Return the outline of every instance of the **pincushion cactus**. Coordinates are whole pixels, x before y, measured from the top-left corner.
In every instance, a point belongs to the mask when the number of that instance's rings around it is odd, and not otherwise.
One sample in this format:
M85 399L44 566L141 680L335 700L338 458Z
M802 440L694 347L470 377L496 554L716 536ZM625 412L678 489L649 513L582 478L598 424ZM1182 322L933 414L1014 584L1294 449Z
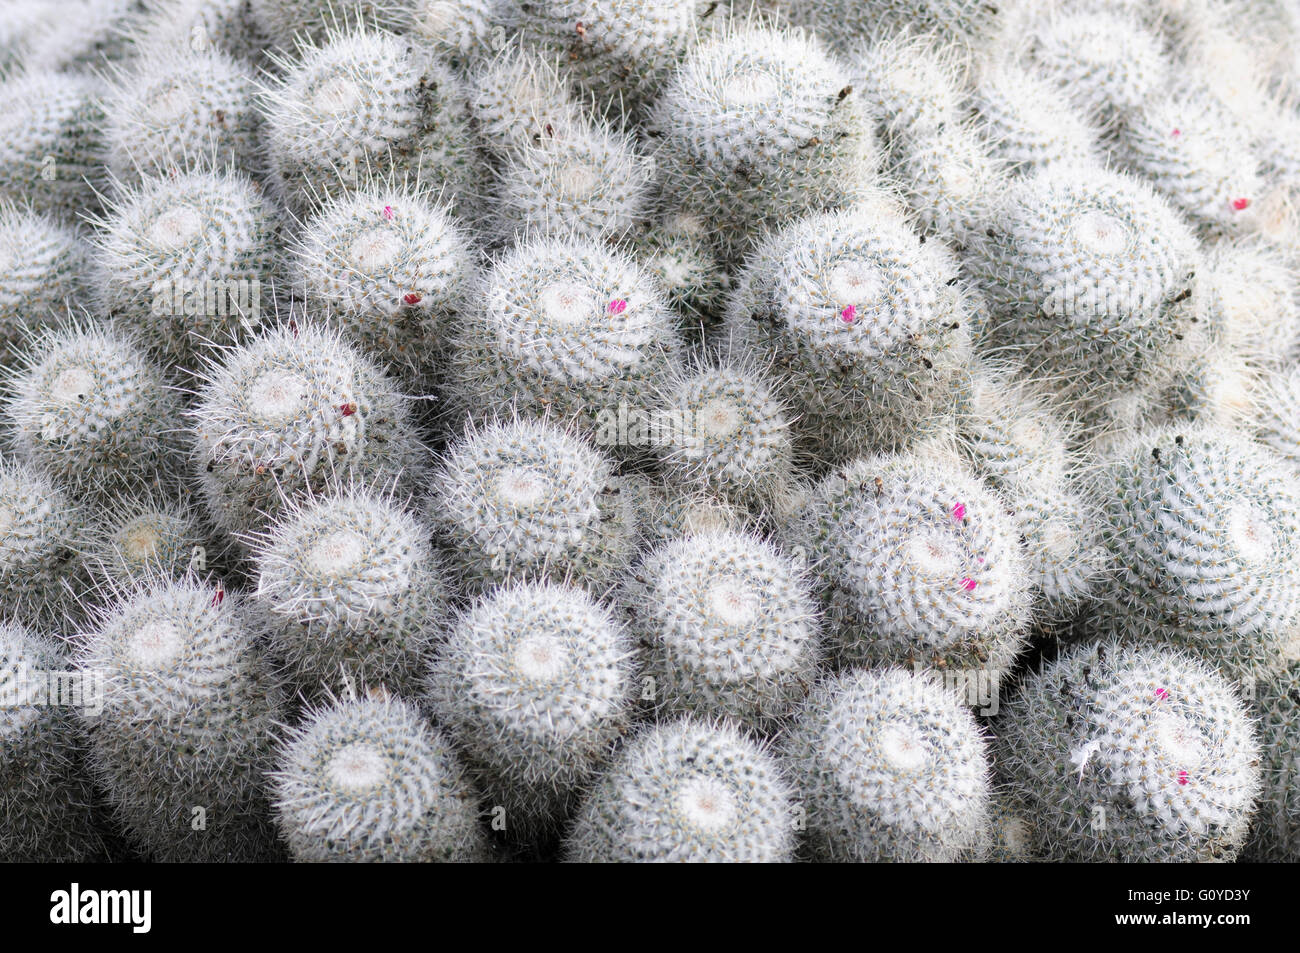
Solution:
M468 293L478 268L469 235L444 205L425 192L378 182L359 191L334 197L307 223L290 248L291 285L313 315L344 329L351 337L414 383L427 378L454 315L468 303Z
M286 661L290 676L308 697L318 696L323 688L340 692L340 680L373 688L385 687L394 692L409 693L420 684L445 607L446 593L439 565L422 523L395 501L368 490L351 488L335 494L292 505L255 545L256 598L271 619L273 644Z
M112 327L73 324L47 330L31 343L7 383L8 397L3 406L13 428L12 442L18 456L46 469L79 497L93 502L150 490L166 493L177 489L183 466L180 405L176 395L165 383L163 375L131 337Z
M255 107L255 80L250 68L228 54L211 48L198 52L189 44L176 49L158 48L121 71L105 94L107 166L118 181L133 182L143 175L175 170L216 171L233 162L237 167L251 171L259 167L259 115Z
M748 251L765 227L782 224L810 211L847 205L873 184L880 159L859 96L846 80L844 67L825 53L814 37L797 32L747 25L730 28L692 48L665 87L652 112L651 127L660 138L665 191L677 207L689 210L715 225L714 240L725 257L735 260Z
M732 278L723 268L710 244L707 225L689 213L668 214L650 226L633 240L632 250L640 266L657 281L669 305L678 313L683 330L699 334L713 330L721 317Z
M1294 583L1300 568L1300 483L1271 452L1233 431L1211 426L1171 426L1136 434L1112 451L1097 474L1096 495L1103 504L1102 533L1113 567L1091 620L1098 632L1138 641L1154 640L1184 647L1217 663L1234 679L1254 679L1278 672L1288 660L1300 656L1295 634L1300 598Z
M84 739L70 707L73 703L94 706L93 686L79 685L69 680L63 648L19 624L0 623L0 852L9 862L44 863L86 862L101 859L104 850L91 813L93 790L81 760Z
M452 627L431 671L427 699L438 720L467 754L489 802L503 809L506 836L536 841L555 836L630 721L634 662L632 641L608 611L580 589L549 583L504 585L466 610Z
M409 0L406 7L402 31L419 38L452 63L466 67L480 62L504 46L507 25L513 19L514 5L508 0Z
M901 455L858 459L825 479L789 529L790 544L803 546L836 632L839 655L848 662L874 661L925 665L983 673L994 686L1009 668L1026 640L1030 584L1017 522L1007 514L1005 501L953 461Z
M430 514L463 589L476 593L509 579L537 578L570 579L599 589L625 568L635 552L639 503L625 481L615 476L608 460L587 442L551 424L526 419L471 428L450 450L434 483Z
M269 813L262 792L263 776L272 761L272 725L283 716L282 694L269 675L261 646L262 634L239 594L226 592L223 587L188 579L150 582L100 614L97 630L84 635L77 658L77 672L103 685L102 709L81 713L91 735L91 762L123 827L137 846L162 861L265 860L275 856Z
M950 376L968 360L967 335L955 287L956 265L932 243L925 244L894 205L877 203L811 215L772 235L752 257L728 306L727 325L733 355L770 358L793 410L801 415L800 428L812 452L833 462L874 450L902 448L949 402Z
M422 468L423 452L409 415L409 402L382 371L331 330L289 322L227 352L204 372L204 382L188 415L192 423L193 463L209 513L218 527L230 534L255 531L281 512L289 500L355 479L359 484L412 489Z
M76 606L76 589L84 578L82 554L87 524L86 515L44 471L0 456L0 612L33 625L65 625Z
M798 806L793 790L771 754L731 726L689 719L646 728L632 739L590 795L565 840L565 857L572 862L786 862L794 859Z
M70 309L89 300L90 289L88 248L76 232L49 215L11 201L0 199L0 365L12 363L12 354L30 334L45 326L54 325L67 316Z
M100 191L106 184L102 161L104 112L101 103L103 88L99 82L76 74L36 71L10 78L0 84L0 144L0 195L10 200L30 202L40 210L55 214L70 223L83 211L97 209Z
M1245 856L1252 861L1295 862L1300 859L1300 665L1293 664L1278 678L1264 681L1255 686L1251 709L1260 743L1262 788Z
M680 360L681 343L674 318L655 283L628 256L589 240L563 238L526 240L504 254L484 276L476 295L477 307L463 311L451 335L451 365L447 372L450 395L465 411L478 414L513 405L519 412L571 418L588 430L623 405L643 407Z
M1030 806L1038 829L1036 849L1043 860L1147 862L1231 861L1242 845L1260 787L1259 746L1246 708L1227 682L1199 661L1165 647L1125 648L1109 641L1075 647L1027 678L1019 693L1004 707L999 719L996 762L1013 792Z
M273 299L274 270L282 224L277 210L243 173L192 172L148 179L116 196L97 234L96 276L101 308L132 326L143 325L160 357L194 371L211 345L230 345L257 327Z
M470 132L465 85L449 68L421 49L393 35L368 28L329 33L323 45L306 45L296 59L276 59L282 73L262 88L267 144L280 197L293 213L303 216L333 194L353 187L365 176L380 175L433 190L444 189L445 198L471 209L476 155Z
M949 862L977 857L989 840L990 782L986 742L971 713L932 675L895 669L852 670L822 682L812 692L789 732L783 753L789 771L807 809L807 852L812 859L835 862Z
M402 25L405 4L382 3L375 0L248 0L252 19L269 40L283 51L289 52L326 39L342 28L365 25L377 30L392 30Z
M182 579L191 571L198 573L215 570L220 552L213 546L200 516L191 505L156 495L135 499L115 501L108 513L89 526L84 549L85 563L99 583L111 592L126 592L154 578Z
M759 536L735 531L700 532L666 542L650 551L633 571L620 599L628 611L632 630L646 648L645 673L652 679L655 706L664 712L694 714L704 718L725 716L763 730L787 715L812 681L819 654L818 610L799 564Z
M499 160L539 143L543 136L563 135L571 126L580 126L589 121L587 104L580 101L554 63L527 45L515 43L503 48L493 58L478 65L472 72L468 99L474 127L486 151Z
M1049 165L1082 166L1094 164L1099 157L1096 136L1086 118L1073 109L1064 94L1038 74L1005 59L995 58L980 65L972 93L973 104L980 121L980 128L994 158L1001 161L1012 173L1029 174Z
M486 858L485 840L477 825L477 795L443 735L430 727L413 705L381 693L371 697L342 701L311 712L283 741L272 777L272 798L279 827L293 859L300 862L470 862Z

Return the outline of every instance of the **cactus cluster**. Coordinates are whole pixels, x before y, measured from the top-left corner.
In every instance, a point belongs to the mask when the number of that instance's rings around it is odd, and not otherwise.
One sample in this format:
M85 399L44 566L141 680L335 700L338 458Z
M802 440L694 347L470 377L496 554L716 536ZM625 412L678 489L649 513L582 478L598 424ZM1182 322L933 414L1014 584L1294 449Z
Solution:
M1300 14L1294 0L3 0L0 4L0 859L140 861L1283 861L1300 859L1300 638Z

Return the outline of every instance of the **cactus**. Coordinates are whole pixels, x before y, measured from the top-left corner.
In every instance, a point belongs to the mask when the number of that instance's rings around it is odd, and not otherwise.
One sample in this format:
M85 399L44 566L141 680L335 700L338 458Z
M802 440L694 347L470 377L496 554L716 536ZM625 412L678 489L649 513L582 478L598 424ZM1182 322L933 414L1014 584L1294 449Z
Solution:
M856 88L860 89L866 112L895 147L910 140L933 138L949 126L960 124L963 116L962 104L965 66L959 47L944 44L933 35L905 33L901 35L886 34L870 42L859 42L845 55L852 68L850 75Z
M88 251L82 239L71 229L50 215L0 197L0 364L9 365L12 359L7 351L16 350L27 336L66 317L71 306L87 300L90 290Z
M240 173L192 172L170 177L148 178L116 197L97 235L96 276L101 308L131 326L144 326L159 357L195 371L211 345L229 345L257 327L274 291L273 277L282 225L278 212L253 183Z
M268 80L261 90L268 150L280 199L301 218L339 190L347 191L376 173L397 182L443 191L447 200L471 210L477 155L470 136L468 105L463 82L433 56L393 35L365 28L330 34L322 45L305 45L296 59L273 57L283 75Z
M697 715L704 718L726 716L761 730L783 718L803 696L819 659L818 610L798 563L761 537L736 531L714 531L687 535L664 543L649 552L631 574L619 600L627 607L633 632L647 648L646 673L653 679L654 699L662 711Z
M1087 166L1097 163L1099 150L1095 133L1086 118L1073 109L1063 93L1037 73L1004 59L994 59L981 65L972 93L973 104L980 120L980 128L994 158L1002 162L1014 174L1032 174L1047 166Z
M512 18L513 4L505 0L411 0L406 9L404 32L430 45L438 55L463 68L477 64L505 45L507 24Z
M1157 641L1183 647L1218 664L1231 678L1253 680L1277 673L1289 659L1300 656L1295 634L1300 602L1295 583L1300 566L1300 483L1275 455L1236 432L1212 426L1173 426L1137 433L1110 452L1098 474L1095 492L1102 503L1102 536L1114 570L1101 590L1091 622L1096 632L1133 641Z
M374 0L250 0L249 5L253 21L264 35L283 52L292 52L333 37L338 30L354 25L359 28L363 24L376 31L396 30L402 26L407 3L392 4Z
M262 793L263 776L270 766L272 725L282 717L283 698L267 671L260 645L263 635L240 595L194 579L152 581L101 613L96 630L84 636L76 666L83 678L103 680L103 709L81 713L90 731L92 766L131 842L148 854L166 861L263 860L275 858L269 810Z
M15 623L0 623L0 853L8 862L33 863L85 862L101 859L105 850L91 814L92 787L81 763L83 741L76 718L63 706L73 704L92 706L96 703L89 686L65 682L67 663L61 646Z
M192 421L193 461L203 498L216 525L229 534L254 532L283 511L288 501L352 479L373 487L413 488L422 470L423 450L410 419L408 403L382 371L332 331L291 321L227 352L222 363L211 363L189 417Z
M793 439L791 423L773 387L760 372L723 364L716 367L706 366L679 376L665 388L665 395L654 411L665 419L657 449L666 480L676 487L712 493L739 507L764 505L784 491L793 474Z
M250 68L228 54L211 48L196 52L191 45L177 50L160 46L119 73L105 95L107 167L120 182L135 182L141 175L173 170L194 171L218 171L231 161L239 168L251 171L258 167L260 148L258 129L260 116L255 107L255 80Z
M931 674L888 669L876 671L854 669L818 684L797 716L786 741L783 756L808 811L807 853L815 860L834 862L949 862L974 858L989 843L990 785L986 742L972 715Z
M562 135L571 127L581 127L590 120L587 108L575 95L555 64L527 45L515 43L505 47L493 58L476 66L472 73L468 98L473 125L485 150L499 160L540 143L543 137Z
M534 842L555 836L630 721L634 644L608 611L581 590L548 582L505 585L472 605L455 621L432 669L426 698L437 717L469 758L492 807L503 808L506 834Z
M484 276L476 297L479 307L463 312L451 335L450 396L465 412L479 414L512 405L522 413L551 413L590 429L622 406L643 407L679 361L682 345L673 316L654 281L629 257L590 241L564 238L527 240L501 256Z
M930 236L945 236L956 245L963 246L991 219L997 198L1002 194L1002 171L973 125L954 124L931 136L917 138L904 147L903 153L891 170L902 186L903 194L925 233Z
M165 384L163 375L131 337L112 327L89 324L72 324L47 330L32 342L8 381L5 411L13 427L12 442L18 456L47 470L77 496L88 501L102 501L147 491L174 492L181 478L183 461L180 406L175 394Z
M309 221L290 249L292 286L312 313L340 327L406 379L415 382L427 378L455 314L468 304L468 295L477 267L469 236L444 205L425 192L377 183L358 192L334 197Z
M185 47L197 53L217 50L245 63L259 62L269 44L250 14L251 0L165 0L153 4L142 18L134 35L134 44L138 56L148 56L159 50L172 51Z
M1186 328L1186 312L1172 306L1179 294L1188 292L1197 246L1189 229L1150 187L1125 176L1096 169L1050 166L1013 184L991 219L987 237L970 245L967 264L998 317L984 341L986 349L1016 347L1031 374L1057 379L1058 390L1083 417L1103 419L1109 402L1143 384L1145 372Z
M1026 639L1030 586L1018 523L1005 512L1005 502L955 461L901 455L858 459L825 479L788 529L791 544L803 546L836 633L840 658L849 663L868 661L925 665L987 674L994 683L1010 668Z
M41 70L59 70L68 74L117 63L127 58L131 50L131 25L140 8L140 0L67 0L31 37L22 59L29 68Z
M864 38L910 31L935 35L949 41L956 40L973 41L990 33L997 24L1000 5L973 0L870 0L866 3L855 0L781 0L780 7L791 22L814 30L837 48L848 47Z
M587 799L565 840L564 856L571 862L784 862L794 859L798 803L774 756L730 725L687 719L642 729L629 743Z
M291 677L309 698L318 695L322 687L339 692L338 679L406 694L418 688L445 608L446 594L439 563L429 544L425 526L396 502L369 490L352 487L331 495L292 505L255 544L256 597L271 619L273 645L286 659Z
M968 359L967 334L955 289L948 286L956 277L955 264L932 243L924 244L894 205L875 202L841 211L813 214L772 235L752 257L729 304L726 320L732 355L768 357L784 384L782 393L801 416L799 427L812 452L832 463L879 449L900 449L914 439L919 428L947 406L952 375Z
M55 215L70 223L85 210L95 210L106 182L101 156L104 148L102 94L101 83L82 76L57 72L32 71L0 83L0 114L5 120L0 135L0 196L12 201L29 202L38 209Z
M44 471L0 455L0 613L33 625L66 625L68 615L75 612L75 592L85 576L81 554L86 532L86 515Z
M1260 384L1260 393L1253 421L1253 430L1258 441L1273 451L1288 464L1293 473L1300 464L1300 366L1289 370L1268 375Z
M463 589L474 594L510 579L572 580L599 590L625 568L636 552L638 502L625 481L615 476L608 460L587 442L551 424L526 420L472 427L451 448L435 481L429 513Z
M714 241L723 257L735 261L750 249L765 227L780 225L810 211L846 206L873 185L879 160L860 97L845 80L845 67L826 54L812 36L753 25L725 29L692 49L666 85L652 112L650 126L661 139L664 190L676 208L688 209L713 225Z
M381 693L376 696L343 701L312 711L283 741L273 774L271 795L279 828L293 859L300 862L471 862L485 857L485 840L477 825L476 793L445 738L429 726L413 705Z
M714 329L722 315L731 280L710 246L707 229L703 221L689 213L669 214L648 227L634 239L632 250L640 266L657 281L668 303L678 314L683 331L707 332Z
M587 240L620 239L638 227L645 216L655 172L654 159L638 152L632 135L610 129L602 123L592 120L573 122L541 135L536 142L522 145L506 158L497 173L490 218L490 232L498 242L508 243L520 236L573 237Z
M1260 743L1262 787L1245 857L1253 861L1282 862L1300 860L1300 665L1292 664L1279 678L1262 682L1256 688L1251 707Z
M1260 784L1259 747L1246 708L1224 679L1188 655L1159 646L1127 648L1110 641L1073 647L1027 680L1000 714L995 761L1013 793L1029 806L1039 831L1035 846L1041 859L1059 861L1196 862L1233 860L1243 843Z
M101 518L89 525L83 559L99 584L111 592L126 592L155 578L183 579L188 572L206 572L218 553L209 551L209 535L198 514L189 504L156 497L146 497L141 499L116 501Z

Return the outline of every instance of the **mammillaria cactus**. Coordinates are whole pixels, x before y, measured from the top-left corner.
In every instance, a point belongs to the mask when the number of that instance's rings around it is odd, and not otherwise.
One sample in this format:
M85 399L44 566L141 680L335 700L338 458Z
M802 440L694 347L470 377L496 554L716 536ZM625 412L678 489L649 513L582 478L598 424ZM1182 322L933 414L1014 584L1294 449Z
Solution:
M1061 394L1095 417L1103 412L1109 399L1143 384L1143 373L1162 352L1170 348L1185 325L1186 312L1170 306L1174 298L1188 291L1197 248L1190 230L1151 188L1131 178L1099 170L1053 166L1013 183L990 222L987 236L969 247L968 264L998 316L988 335L988 348L1017 347L1032 374L1055 377Z
M846 205L873 184L879 162L876 146L858 95L846 80L844 67L825 53L813 36L750 24L729 28L692 48L665 87L652 112L651 127L660 138L665 191L675 205L715 224L714 240L725 257L736 259L745 253L765 227L785 223L809 211Z
M271 618L273 646L285 657L292 679L308 697L318 696L322 688L340 692L339 679L373 688L385 687L394 692L411 693L421 682L445 605L446 594L438 562L428 542L425 526L398 503L372 491L354 487L291 506L255 544L256 598Z
M635 553L639 504L625 481L615 476L610 462L589 443L553 425L524 419L472 428L450 449L434 484L430 513L463 588L475 594L509 579L534 578L569 579L599 589L625 568Z
M1062 93L1038 74L998 57L980 65L973 91L973 103L993 157L1003 162L1012 173L1030 174L1047 165L1084 166L1094 164L1098 157L1096 136L1085 118L1075 111Z
M352 480L375 487L413 488L422 468L423 452L410 418L408 403L382 371L332 331L291 321L229 351L204 372L204 382L191 411L194 467L211 517L219 528L230 534L253 532L284 510L286 501Z
M131 183L143 175L171 170L217 170L232 162L242 169L257 169L259 150L258 127L260 117L255 106L255 82L251 68L223 52L209 48L199 52L186 45L178 50L161 48L144 57L137 57L116 79L105 95L107 164L116 179Z
M0 116L4 117L0 140L0 195L10 200L31 202L38 208L70 221L85 210L95 210L99 204L98 191L105 183L105 171L102 163L104 111L101 104L102 86L97 81L75 74L37 71L10 78L0 84Z
M790 528L790 543L803 546L834 627L839 655L850 664L868 661L926 665L985 674L993 686L1009 668L1025 642L1030 584L1017 522L1006 513L1004 500L954 461L901 455L859 459L826 478Z
M1099 592L1092 622L1098 632L1130 640L1171 642L1219 664L1232 679L1251 680L1276 673L1300 652L1295 633L1300 606L1295 580L1300 572L1300 483L1277 456L1234 431L1212 426L1171 425L1135 435L1111 452L1097 475L1097 495L1102 504L1102 535L1114 569Z
M955 291L956 265L931 243L924 243L895 206L881 202L811 215L772 235L752 257L728 308L727 321L733 355L769 357L794 410L803 416L799 425L813 453L834 462L875 450L901 449L949 400L950 377L968 358L962 309Z
M86 515L44 471L0 455L0 608L6 615L35 624L64 625L75 602L74 591L83 578L81 553L86 531Z
M49 471L77 496L92 501L151 490L167 492L176 490L182 471L181 411L176 394L167 387L162 373L130 337L112 327L74 324L47 330L31 343L7 382L8 398L3 406L13 429L13 446L18 456Z
M710 331L721 316L731 281L711 247L706 223L692 215L679 213L667 215L647 228L633 243L633 251L641 267L656 279L669 305L679 314L683 330L698 333Z
M902 142L933 137L950 125L960 124L962 117L962 73L965 66L958 47L944 44L928 34L886 35L855 46L846 56L855 86L860 88L864 109L896 148Z
M1278 372L1268 376L1260 383L1260 393L1253 421L1254 433L1258 441L1277 453L1294 470L1300 466L1300 368L1294 367L1285 372Z
M814 860L845 862L948 862L975 858L989 839L990 783L985 741L971 714L933 675L890 668L877 671L854 669L820 683L809 696L789 733L783 756L807 811L807 851Z
M84 862L99 859L104 849L91 817L92 788L81 761L83 739L69 706L76 704L90 707L98 703L86 688L68 680L67 663L62 647L21 626L6 622L0 624L0 852L9 862Z
M975 0L870 0L864 3L853 0L779 0L779 6L794 23L815 29L827 42L839 47L854 43L862 38L907 30L935 34L947 40L960 39L972 40L985 34L996 24L1000 6Z
M1251 707L1260 743L1262 788L1246 854L1249 859L1257 861L1300 861L1300 665L1292 664L1279 678L1262 681L1255 688Z
M401 26L406 3L395 4L366 0L250 0L250 10L253 21L272 43L287 52L327 39L340 29L365 25L373 29L386 31Z
M727 716L761 730L787 715L811 683L819 656L819 625L815 602L797 562L760 537L735 530L694 533L664 543L649 552L634 570L619 599L628 609L631 628L646 648L645 673L652 678L655 706L669 713L688 713L704 718Z
M172 51L185 46L198 53L216 49L246 63L258 62L269 44L252 16L250 0L165 0L152 5L141 19L133 37L137 55L149 55L158 50Z
M0 197L0 364L10 365L13 355L4 352L16 350L32 332L66 318L70 308L88 300L90 286L88 249L76 232L51 216Z
M774 388L761 373L726 364L699 368L678 377L668 385L655 411L664 418L656 440L662 471L670 483L685 490L704 490L743 508L749 504L763 505L785 490L793 475L793 428Z
M560 75L555 64L527 45L513 43L473 70L468 97L473 124L485 149L495 158L500 159L537 143L546 135L562 134L572 125L580 126L589 120L586 107L573 93L566 79Z
M440 649L429 680L428 700L438 720L466 752L492 807L503 808L506 834L535 841L555 836L630 721L635 645L608 611L580 589L549 583L507 584L474 604L458 618Z
M469 236L449 210L429 193L379 182L356 192L333 197L305 226L291 247L291 284L313 315L346 330L352 338L415 382L427 377L454 315L468 303L468 293L477 268Z
M513 19L514 5L510 0L409 0L406 6L404 31L432 45L436 52L456 65L467 67L478 63L504 46L506 35L506 25Z
M798 805L790 785L772 754L731 726L691 718L646 728L632 738L589 797L565 839L565 858L577 862L784 862L794 859Z
M149 582L101 614L97 630L84 636L77 659L77 672L103 686L101 710L81 712L91 734L91 757L95 772L132 842L152 855L165 860L263 860L275 857L269 810L262 793L263 775L270 768L273 723L282 717L282 696L266 667L259 630L242 597L215 585L188 579Z
M83 559L97 581L111 592L127 592L151 579L166 577L182 579L191 571L201 573L213 569L220 553L210 549L211 541L198 513L187 503L175 502L159 494L115 501L111 511L88 527Z
M420 49L391 34L367 28L329 34L325 44L304 46L298 58L278 60L283 74L262 89L268 149L281 199L296 215L305 215L335 192L349 189L373 174L435 190L443 188L446 199L472 209L471 190L474 185L475 148L470 133L465 85L448 67Z
M467 862L485 859L485 841L478 827L477 795L443 735L431 728L413 705L381 693L376 696L342 701L311 712L286 738L278 754L271 795L281 833L294 860L304 862Z
M629 257L590 240L562 238L528 240L507 251L484 276L476 297L477 307L462 312L452 333L448 387L455 403L473 415L511 406L523 413L571 418L588 429L622 405L644 407L680 360L681 342L674 317L653 280Z
M1259 747L1246 709L1227 682L1199 661L1166 647L1125 648L1110 641L1075 647L1030 677L999 715L996 761L1014 793L1030 805L1039 832L1035 850L1044 860L1154 862L1232 861L1243 843L1260 784Z
M259 326L274 289L274 267L282 224L277 210L242 173L200 172L149 178L115 197L96 238L97 288L102 309L132 326L144 326L156 353L193 371L211 345L229 345Z

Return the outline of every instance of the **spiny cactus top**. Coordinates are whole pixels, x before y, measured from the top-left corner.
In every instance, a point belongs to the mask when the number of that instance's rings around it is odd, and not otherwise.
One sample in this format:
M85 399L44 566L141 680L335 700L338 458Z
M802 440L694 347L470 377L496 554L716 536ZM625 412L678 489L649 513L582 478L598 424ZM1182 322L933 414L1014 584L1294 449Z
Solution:
M674 318L656 284L630 257L589 240L563 238L527 240L505 253L483 277L476 308L463 313L453 333L449 388L466 409L474 413L495 412L511 404L520 411L537 415L549 412L593 427L597 417L617 412L620 405L646 406L655 389L678 362L681 343Z
M115 500L110 508L88 527L84 559L97 581L112 591L124 592L152 578L167 576L180 579L191 570L197 573L208 571L219 553L211 550L207 531L193 505L171 500L160 494L150 494L139 498Z
M69 325L47 330L30 344L20 364L6 383L9 394L4 407L13 428L13 445L19 456L47 469L81 498L100 501L150 490L175 491L181 475L182 447L180 407L176 394L166 386L161 372L130 337L111 327Z
M995 157L1003 161L1014 172L1029 173L1048 165L1088 165L1096 161L1098 151L1095 134L1084 117L1073 109L1065 95L1037 73L1004 59L995 59L980 66L972 96L981 124L981 130Z
M461 614L440 650L430 678L429 699L438 719L467 752L479 774L481 785L491 803L504 807L506 831L555 832L576 803L577 793L589 783L630 721L634 658L632 641L605 608L580 589L549 583L527 583L502 586Z
M984 739L972 716L936 677L897 669L855 670L828 679L815 688L799 714L786 743L785 758L808 813L808 851L817 860L843 862L948 862L972 858L987 842L990 787L989 768Z
M10 365L13 356L6 352L19 346L32 332L66 318L70 309L87 302L90 288L88 248L76 232L53 217L30 206L0 198L0 365Z
M470 285L477 269L469 235L446 207L427 192L376 182L354 193L335 196L308 223L290 248L292 285L311 310L345 330L374 354L414 380L431 372L438 346L443 343L451 316L466 304Z
M101 613L96 630L85 636L77 658L77 670L103 687L102 708L82 712L92 734L92 762L121 820L135 842L162 859L195 860L265 859L273 855L266 805L262 801L262 775L270 767L272 726L282 715L282 695L267 669L260 628L242 598L221 586L190 579L150 581ZM206 824L193 827L193 808L202 806Z
M309 697L318 695L323 686L340 692L340 679L364 686L408 693L420 683L445 605L446 592L425 525L395 501L354 485L334 494L292 505L255 545L257 601L266 608L274 624L273 640L288 662L293 677Z
M753 256L730 303L727 318L733 348L743 354L770 355L795 408L806 416L800 427L816 439L821 453L835 458L885 448L906 440L918 421L930 417L946 397L948 377L966 358L966 336L948 284L956 277L954 264L932 243L923 243L895 205L882 201L809 216L772 235Z
M565 841L565 857L576 862L779 862L793 860L798 809L792 788L769 753L729 724L688 719L645 728L634 737L592 792Z
M792 541L805 546L816 579L837 626L841 652L850 660L870 659L972 669L996 679L1011 666L1025 639L1029 584L1017 521L1007 515L1003 499L954 462L901 455L860 459L825 479L792 531Z
M1000 5L977 0L847 0L782 0L781 6L794 23L811 28L837 48L843 48L863 39L907 31L934 33L947 39L973 40L989 32L997 24Z
M96 275L100 304L109 314L149 330L152 347L165 358L193 371L209 345L230 345L259 325L273 289L281 226L280 212L243 173L199 171L149 178L115 196L97 234Z
M1133 436L1111 454L1098 474L1097 497L1103 504L1103 537L1115 568L1103 591L1094 622L1103 631L1130 639L1170 641L1207 655L1238 678L1256 678L1300 655L1295 629L1300 613L1300 483L1275 455L1236 432L1211 426L1168 426Z
M494 423L468 432L450 451L436 480L430 511L464 587L476 593L508 578L542 577L571 579L600 588L625 566L635 553L638 503L614 474L610 462L587 442L549 424L524 419L508 423Z
M1259 747L1245 707L1227 682L1200 662L1164 647L1127 648L1105 642L1076 647L1027 679L1020 692L1004 708L998 723L997 764L1017 795L1030 805L1039 827L1038 854L1049 860L1144 862L1232 861L1243 842L1260 783Z
M438 54L463 67L473 65L501 49L506 43L506 27L514 8L513 0L409 0L404 5L404 31L431 45Z
M105 96L104 107L108 122L105 133L109 168L120 181L134 181L141 175L172 170L204 170L220 168L233 161L244 169L256 170L259 157L258 123L260 118L254 104L255 82L251 69L228 54L214 49L195 51L190 44L176 49L158 48L132 62L131 67L121 72Z
M334 331L291 321L225 353L221 362L210 365L191 411L194 465L213 521L227 533L251 532L282 510L286 499L351 479L377 487L412 487L422 464L423 453L409 416L407 400L396 392L394 382Z
M463 83L448 67L397 36L369 29L330 34L324 45L302 47L299 58L282 60L283 75L262 90L268 149L282 198L290 209L301 216L338 190L348 190L373 173L435 189L445 188L445 198L468 204L474 185L475 148L470 135L467 99Z
M485 858L485 844L477 823L476 794L445 737L429 726L414 705L386 695L339 702L309 713L285 738L272 777L272 798L279 826L294 860L302 862L468 862Z
M572 126L582 126L591 120L587 110L577 99L555 64L527 45L513 44L502 49L492 59L477 66L472 72L469 105L475 128L486 150L497 158L503 158L540 142L543 136L562 134Z
M812 679L820 651L817 608L797 562L760 537L734 530L694 533L662 544L650 552L634 570L621 598L629 611L633 629L649 650L646 671L653 679L654 701L662 710L697 714L703 717L727 716L762 727L786 714L803 695Z
M867 112L892 135L911 141L933 135L952 125L958 125L962 118L962 65L957 49L939 44L931 37L906 35L885 36L855 47L847 57L855 84L860 87Z
M65 611L72 605L74 589L81 577L86 515L46 472L0 455L0 608L29 624L66 625Z

